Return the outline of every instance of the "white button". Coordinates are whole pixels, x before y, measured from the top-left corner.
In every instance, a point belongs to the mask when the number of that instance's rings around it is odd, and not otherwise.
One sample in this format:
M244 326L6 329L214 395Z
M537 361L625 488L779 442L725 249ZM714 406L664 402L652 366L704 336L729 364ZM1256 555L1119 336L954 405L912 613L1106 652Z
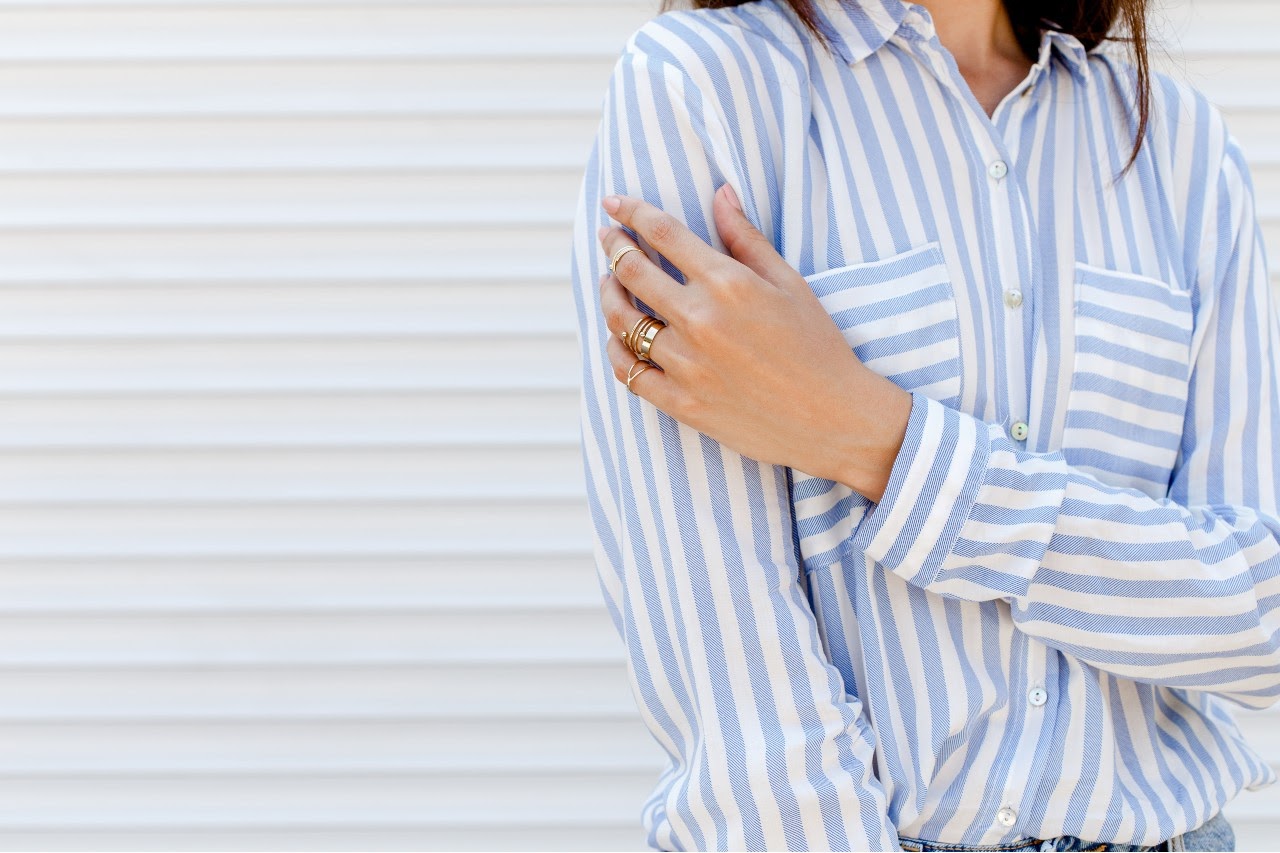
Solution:
M989 173L991 177L997 180L1001 179L1007 174L1008 170L1007 164L1002 160L997 160L990 164L989 169Z
M1029 427L1025 422L1019 421L1012 425L1010 433L1013 438L1020 441L1025 440L1029 433Z
M1028 700L1030 704L1037 707L1042 706L1046 703L1048 694L1046 690L1040 686L1035 686L1028 692Z
M1015 288L1005 291L1004 296L1004 301L1007 306L1011 308L1018 308L1022 303L1023 298L1020 290Z
M1016 823L1017 817L1017 812L1012 808L1007 806L1000 809L997 813L997 819L1004 827L1011 827Z

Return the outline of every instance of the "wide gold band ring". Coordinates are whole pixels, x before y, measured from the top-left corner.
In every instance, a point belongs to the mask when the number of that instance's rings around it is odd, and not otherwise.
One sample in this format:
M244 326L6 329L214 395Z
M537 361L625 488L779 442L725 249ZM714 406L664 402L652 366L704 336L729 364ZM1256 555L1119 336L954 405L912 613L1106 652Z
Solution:
M637 360L637 362L629 369L626 382L627 388L632 394L637 394L631 386L632 380L654 365L650 362L642 360ZM634 368L641 366L638 371Z
M610 274L614 273L617 264L623 255L630 251L639 251L644 252L637 245L629 244L620 248L614 253L610 259L608 266Z
M638 339L636 354L639 358L648 360L654 339L660 331L666 328L666 324L660 321L655 320L652 324L648 325Z
M636 322L630 330L623 333L622 336L622 341L630 348L632 348L630 342L635 339L635 333L638 327L647 319L647 315L642 315Z
M659 331L667 326L664 322L654 317L645 315L629 332L625 342L631 350L637 357L648 360L653 341Z

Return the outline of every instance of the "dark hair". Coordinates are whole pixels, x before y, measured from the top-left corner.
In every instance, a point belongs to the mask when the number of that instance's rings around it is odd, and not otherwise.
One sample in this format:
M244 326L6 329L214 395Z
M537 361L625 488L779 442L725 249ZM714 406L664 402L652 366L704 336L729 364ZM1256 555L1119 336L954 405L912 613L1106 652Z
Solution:
M1124 174L1137 158L1148 124L1151 94L1146 19L1150 0L1003 0L1022 51L1031 59L1036 59L1042 29L1053 29L1074 35L1088 51L1106 40L1129 42L1136 69L1137 107L1139 117L1135 140L1129 159L1120 174ZM812 0L784 0L824 47L830 47L818 25ZM691 0L694 8L722 8L740 5L748 0ZM1110 35L1117 20L1122 20L1129 35ZM676 0L662 0L661 10L666 11L676 5Z

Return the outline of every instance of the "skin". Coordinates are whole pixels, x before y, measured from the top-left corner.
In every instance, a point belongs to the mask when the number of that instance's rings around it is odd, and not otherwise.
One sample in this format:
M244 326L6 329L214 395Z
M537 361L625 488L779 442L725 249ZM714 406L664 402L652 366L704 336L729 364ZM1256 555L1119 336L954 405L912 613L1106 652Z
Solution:
M730 254L712 248L676 218L637 198L613 195L602 201L603 210L681 270L686 284L673 280L642 251L625 253L613 272L600 279L601 310L611 333L606 349L616 378L624 383L638 359L620 337L645 315L631 301L634 294L669 324L655 336L649 355L654 365L633 376L632 390L664 412L747 457L843 483L874 502L881 499L905 435L912 395L861 364L800 273L790 266L743 214L736 195L727 183L718 189L713 202L714 226ZM988 115L1027 74L1032 62L1022 54L1001 0L931 0L926 6L938 34ZM606 257L635 242L621 227L602 227L597 233Z

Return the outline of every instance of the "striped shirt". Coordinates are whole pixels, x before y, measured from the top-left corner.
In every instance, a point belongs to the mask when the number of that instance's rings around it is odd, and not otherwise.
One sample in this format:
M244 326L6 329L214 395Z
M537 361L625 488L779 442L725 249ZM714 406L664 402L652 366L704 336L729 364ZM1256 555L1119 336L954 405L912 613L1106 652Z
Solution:
M1137 162L1119 180L1136 132L1134 67L1112 47L1087 51L1077 38L1046 30L1029 74L988 116L936 35L926 8L900 0L819 0L818 9L835 51L828 54L779 0L760 0L732 8L662 13L632 34L613 70L578 202L571 262L582 358L581 439L602 592L627 651L637 705L668 761L641 813L651 848L896 849L901 836L976 846L1063 835L1148 846L1201 825L1239 792L1272 784L1277 775L1243 739L1230 708L1265 708L1280 698L1279 334L1248 166L1221 114L1192 86L1156 72L1149 130ZM605 194L637 195L676 215L721 252L710 209L714 192L726 180L736 189L748 216L807 280L860 360L913 394L905 439L879 503L842 484L741 456L628 392L609 367L597 280L608 264L596 237ZM680 282L681 272L647 249Z

